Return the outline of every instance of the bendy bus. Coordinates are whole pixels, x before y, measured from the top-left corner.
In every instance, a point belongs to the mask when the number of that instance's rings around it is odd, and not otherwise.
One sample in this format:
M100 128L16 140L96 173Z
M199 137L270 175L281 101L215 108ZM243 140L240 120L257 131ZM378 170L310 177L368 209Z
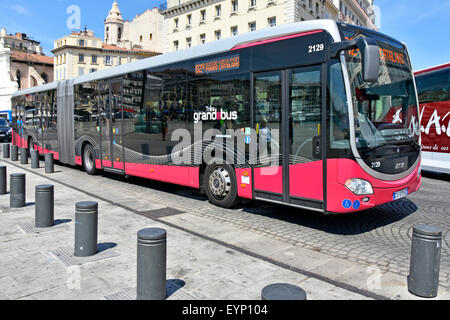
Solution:
M418 190L421 184L420 160L421 148L417 93L408 53L404 44L392 38L374 31L329 20L315 20L273 27L116 67L56 83L52 83L18 92L13 97L14 143L20 147L38 150L40 154L51 153L62 163L82 166L88 174L105 171L157 180L204 190L213 204L224 207L232 207L242 198L262 200L327 213L346 213L364 210L399 199Z

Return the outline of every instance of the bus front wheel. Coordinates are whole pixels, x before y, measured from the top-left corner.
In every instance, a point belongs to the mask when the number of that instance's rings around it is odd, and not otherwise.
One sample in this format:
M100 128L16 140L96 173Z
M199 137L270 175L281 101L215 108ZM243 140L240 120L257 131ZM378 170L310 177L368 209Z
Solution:
M85 170L89 175L93 175L97 174L97 171L95 163L95 158L96 160L94 148L89 144L88 144L84 147L83 152L83 165Z
M204 184L207 196L212 204L226 208L231 208L238 204L239 200L237 193L236 175L233 167L225 164L213 164L206 167L204 177Z

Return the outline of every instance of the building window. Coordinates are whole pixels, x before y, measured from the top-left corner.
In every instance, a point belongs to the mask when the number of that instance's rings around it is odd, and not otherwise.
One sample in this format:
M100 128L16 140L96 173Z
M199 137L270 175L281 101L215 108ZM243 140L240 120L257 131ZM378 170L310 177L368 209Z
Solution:
M179 47L179 42L178 41L174 41L173 43L174 49L174 51L177 51Z
M118 40L121 41L122 34L122 30L120 27L118 30Z
M79 55L79 60L78 61L82 63L84 62L84 55L85 54L81 53Z
M46 73L45 72L41 74L41 78L46 82L44 83L48 83L48 77Z
M215 5L215 14L216 12L215 16L216 18L221 16L221 5L217 5L216 7Z
M200 13L200 22L204 22L206 19L206 10L201 10Z
M250 22L249 25L249 31L256 31L256 22Z
M206 35L204 34L200 34L200 43L203 44L206 42Z
M93 73L97 71L97 69L95 68L91 68L90 70L89 68L89 73Z
M104 60L104 64L107 65L111 65L111 56L107 55L108 56L105 56Z
M79 46L84 47L85 45L85 40L80 39L79 41L78 39L78 44Z
M276 25L276 17L270 17L272 18L268 18L268 26L271 27L275 27Z
M95 64L97 63L97 55L92 55L92 63Z
M309 6L312 10L312 0L309 0Z
M177 29L178 29L179 25L179 19L177 18L175 19L174 20L174 28Z
M236 26L232 27L231 28L231 35L233 36L237 36L238 34L238 27Z
M152 33L150 33L149 38L150 41L152 41Z
M256 7L256 0L250 0L250 6L248 7L252 8Z
M192 46L192 41L191 37L187 37L189 38L186 38L186 47L189 48Z
M78 71L78 75L80 76L84 75L84 68L80 67Z
M216 30L215 33L215 38L216 40L220 40L221 38L221 30Z
M320 4L316 3L316 14L319 14L319 5Z
M190 26L192 21L192 16L193 15L189 14L187 16L187 25Z
M238 10L238 0L232 0L231 4L232 6L232 12L237 12Z
M19 70L16 71L16 77L19 90L20 88L21 90L21 71Z

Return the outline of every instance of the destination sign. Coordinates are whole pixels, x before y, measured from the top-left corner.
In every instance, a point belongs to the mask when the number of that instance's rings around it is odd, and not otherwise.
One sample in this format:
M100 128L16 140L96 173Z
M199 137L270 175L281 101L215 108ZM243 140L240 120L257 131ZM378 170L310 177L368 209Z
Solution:
M237 56L226 57L218 59L211 60L199 63L195 65L195 74L199 75L204 74L216 73L219 72L232 70L240 68L240 55L235 55Z

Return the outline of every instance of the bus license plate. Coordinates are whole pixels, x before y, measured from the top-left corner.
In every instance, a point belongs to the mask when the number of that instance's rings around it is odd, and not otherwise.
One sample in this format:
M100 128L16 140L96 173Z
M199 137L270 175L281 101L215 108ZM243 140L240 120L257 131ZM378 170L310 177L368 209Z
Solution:
M404 197L408 195L408 188L407 188L405 189L404 189L394 193L393 196L393 200L396 200Z

